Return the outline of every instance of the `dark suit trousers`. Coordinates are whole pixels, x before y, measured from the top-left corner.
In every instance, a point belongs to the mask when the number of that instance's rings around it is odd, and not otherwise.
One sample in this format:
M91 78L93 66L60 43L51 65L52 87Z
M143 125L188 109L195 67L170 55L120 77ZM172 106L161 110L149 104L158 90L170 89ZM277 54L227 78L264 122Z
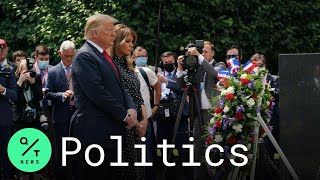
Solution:
M12 135L12 132L13 128L11 127L0 127L0 168L2 175L3 180L7 180L11 179L11 178L13 167L10 161L9 160L7 152L7 146L10 139ZM0 178L1 180L1 175ZM2 171L1 169L2 167Z
M69 135L69 126L71 117L73 114L75 110L74 107L73 109L69 109L68 113L66 114L68 121L65 123L53 124L54 128L54 132L55 136L54 140L55 144L55 178L61 180L67 180L71 179L71 175L72 167L62 167L62 137L68 137Z
M67 161L67 166L73 166L72 171L72 176L74 180L87 180L91 179L98 180L122 180L126 178L121 173L121 167L111 167L109 162L117 162L117 143L115 139L106 145L106 142L102 144L98 143L86 142L83 132L79 132L78 125L75 123L73 123L72 126L71 136L77 138L81 143L81 148L80 152L72 157L72 161ZM98 144L103 148L105 156L103 163L99 166L95 167L88 165L85 159L85 149L92 144ZM90 161L94 163L98 162L100 159L100 152L95 148L90 149L89 157ZM71 151L76 149L75 143L70 143L68 150Z

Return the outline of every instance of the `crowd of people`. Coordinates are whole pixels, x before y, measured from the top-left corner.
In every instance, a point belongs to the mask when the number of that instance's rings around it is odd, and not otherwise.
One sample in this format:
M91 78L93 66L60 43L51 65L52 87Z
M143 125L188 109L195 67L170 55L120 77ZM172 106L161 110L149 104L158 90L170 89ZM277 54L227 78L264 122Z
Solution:
M131 28L123 24L118 24L118 20L105 14L96 14L89 17L85 25L84 36L86 41L78 50L72 41L68 40L63 41L58 51L61 61L55 66L49 65L50 54L47 45L38 45L29 59L26 53L20 50L14 52L12 61L8 61L8 45L5 40L0 39L0 143L0 159L1 179L7 180L12 179L40 179L42 175L49 179L64 180L98 179L151 180L160 177L160 179L209 179L210 175L204 162L201 167L181 167L181 162L187 162L189 157L189 151L182 148L182 144L195 143L195 161L202 162L204 146L202 126L206 124L212 116L208 111L213 106L209 100L219 94L215 87L218 71L226 68L225 62L217 62L214 58L215 52L214 43L205 40L203 49L199 50L195 47L187 48L187 55L196 57L199 67L195 73L192 85L194 94L189 92L185 100L183 95L188 85L188 69L184 69L184 56L178 56L169 50L161 55L160 70L156 75L155 69L148 66L148 54L146 48L139 46L135 47L138 37L136 32ZM14 132L24 128L36 128L43 131L52 142L53 152L51 160L47 166L38 172L30 173L21 172L15 169L9 161L6 148L10 138ZM62 137L76 137L82 144L81 152L67 160L67 166L62 167ZM97 144L102 147L107 157L99 167L91 167L85 160L85 149L92 144ZM163 152L157 148L157 144L161 144L164 139L170 140L176 136L174 143L176 146L169 161L177 162L177 167L165 167L162 162ZM123 147L122 152L123 161L129 163L129 167L114 167L109 164L117 161L117 142L109 138L112 134L122 136ZM141 161L141 152L133 146L137 144L147 144L147 162L154 162L153 167L136 167L133 163ZM242 53L238 46L231 46L226 52L226 60L236 58L242 63ZM256 54L250 59L259 65L266 66L266 58L262 55ZM174 134L174 128L181 102L184 102L177 134ZM100 153L98 149L92 149L89 156L92 163L100 160ZM190 136L194 137L194 142L189 141ZM270 76L270 81L275 82L274 77ZM179 168L183 168L182 173L178 174ZM141 137L146 137L146 141L142 141Z

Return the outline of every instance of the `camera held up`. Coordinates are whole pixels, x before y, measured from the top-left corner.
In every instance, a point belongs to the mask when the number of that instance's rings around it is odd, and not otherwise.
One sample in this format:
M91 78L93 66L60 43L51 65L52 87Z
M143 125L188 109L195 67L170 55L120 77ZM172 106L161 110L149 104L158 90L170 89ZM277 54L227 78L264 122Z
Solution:
M191 43L187 44L186 47L181 47L180 49L183 55L183 69L187 71L187 77L189 83L194 84L196 83L195 75L200 65L199 65L198 61L198 57L193 55L189 55L188 53L188 49L192 47L196 47L197 51L201 54L202 54L202 50L204 46L204 41L202 40L197 40L196 39L195 44Z
M28 58L26 59L27 65L27 67L28 71L26 71L30 73L30 77L33 78L36 76L36 73L33 69L33 68L35 61L33 58Z

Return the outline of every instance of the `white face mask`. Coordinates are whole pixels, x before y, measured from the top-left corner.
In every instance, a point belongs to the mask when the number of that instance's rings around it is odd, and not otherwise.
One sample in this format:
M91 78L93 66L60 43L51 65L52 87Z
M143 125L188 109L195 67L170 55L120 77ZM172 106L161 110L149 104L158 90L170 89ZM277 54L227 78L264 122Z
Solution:
M44 61L38 60L38 65L39 69L43 69L42 70L46 69L49 65L49 61Z

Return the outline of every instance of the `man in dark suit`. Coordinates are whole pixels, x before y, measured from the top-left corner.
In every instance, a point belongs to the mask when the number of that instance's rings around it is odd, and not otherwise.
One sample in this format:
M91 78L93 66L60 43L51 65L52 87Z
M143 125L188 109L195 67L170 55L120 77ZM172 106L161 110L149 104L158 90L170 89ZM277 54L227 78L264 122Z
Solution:
M17 99L17 92L18 90L15 75L13 68L0 59L0 68L1 72L0 73L0 116L1 114L0 123L0 169L3 174L2 175L4 180L8 180L11 179L12 166L8 159L7 150L7 146L12 134L13 126L13 112L12 105ZM4 45L0 44L0 56L4 55L3 54L3 46ZM0 177L1 180L1 174Z
M74 58L72 74L74 89L74 94L76 102L76 111L73 116L71 121L72 125L71 136L76 137L82 144L81 151L77 154L77 158L75 170L75 179L79 180L84 179L93 179L97 180L104 179L118 179L125 178L115 172L118 167L110 167L110 162L117 162L117 141L109 139L111 135L120 135L124 128L130 128L138 124L137 117L134 103L132 99L127 93L123 85L121 75L113 61L105 50L111 48L115 37L114 24L118 21L110 16L102 14L97 14L88 18L85 28L85 34L86 42L79 50ZM97 144L103 148L106 157L101 165L96 167L89 166L85 160L85 149L92 144ZM100 159L100 152L96 149L91 149L89 157L91 161L97 163Z
M55 139L54 137L55 147L55 178L63 180L64 179L70 179L69 174L66 168L62 168L62 137L68 137L69 127L71 117L75 110L75 104L73 98L73 87L71 75L72 63L74 57L75 51L75 44L71 41L67 40L62 43L60 47L59 54L61 58L61 62L52 68L48 70L47 91L46 98L52 101L53 110L52 108L52 117Z
M217 62L213 59L214 53L214 46L210 41L205 41L202 49L203 53L201 55L195 47L188 48L188 55L198 56L198 62L200 66L198 68L195 75L195 84L198 90L194 94L190 96L190 108L194 108L189 112L196 112L198 107L200 111L202 120L198 114L193 123L193 135L195 139L195 160L199 162L205 151L203 139L202 140L203 132L203 126L207 124L212 117L209 113L208 110L212 108L212 106L210 102L212 98L218 95L218 92L215 87L218 71L226 67L223 62ZM178 60L177 85L182 88L186 83L184 79L183 70L183 64L182 66L183 57L179 56ZM205 175L207 170L204 162L201 167L195 167L194 178L197 179L208 179L209 177ZM197 108L196 106L195 95L198 99L199 103Z
M0 62L1 60L2 64L7 64L14 68L15 71L17 67L15 63L12 62L7 59L9 47L7 45L6 41L4 39L0 39L0 44L2 47L2 53L0 57Z

